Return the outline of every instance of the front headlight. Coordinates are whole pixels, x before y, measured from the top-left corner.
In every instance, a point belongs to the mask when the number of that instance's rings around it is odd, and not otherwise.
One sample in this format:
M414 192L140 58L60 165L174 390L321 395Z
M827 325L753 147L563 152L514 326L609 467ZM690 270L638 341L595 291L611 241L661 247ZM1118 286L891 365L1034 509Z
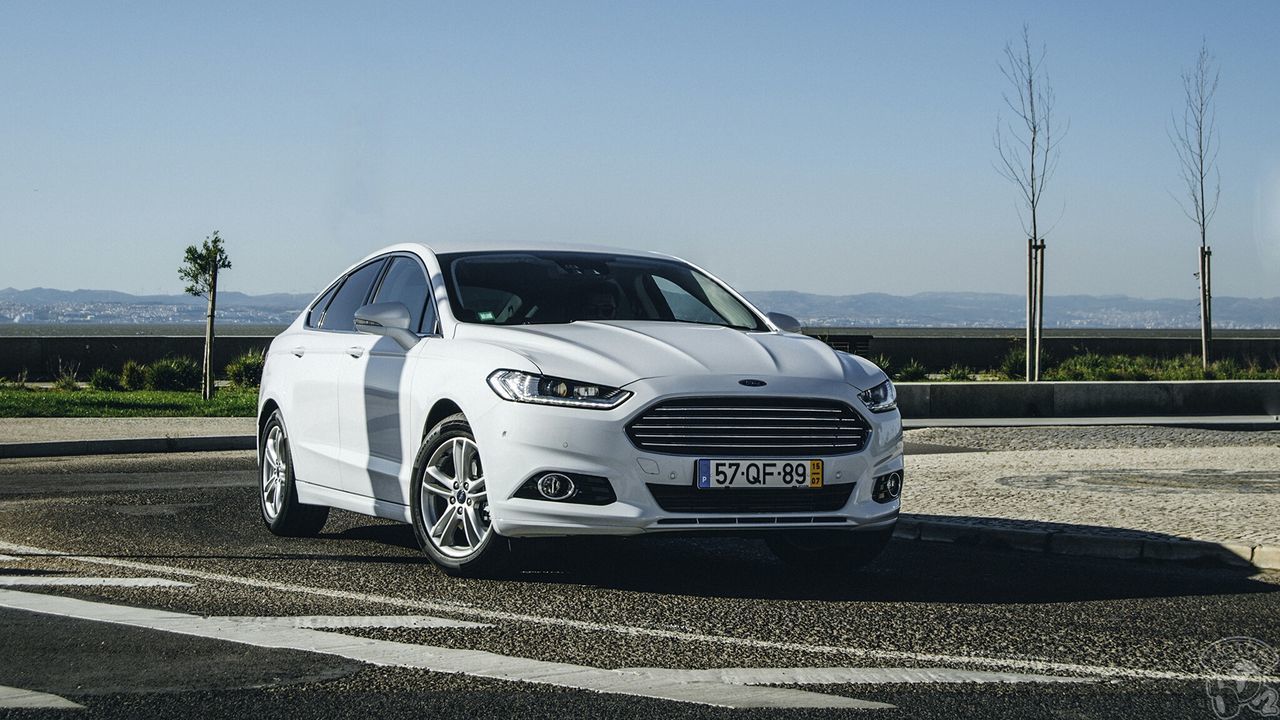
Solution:
M886 412L896 408L896 390L891 381L886 379L882 384L860 393L859 397L871 412L876 413Z
M607 410L616 407L628 399L632 393L617 388L545 376L513 370L497 370L488 377L488 383L495 393L504 399L511 401L571 407Z

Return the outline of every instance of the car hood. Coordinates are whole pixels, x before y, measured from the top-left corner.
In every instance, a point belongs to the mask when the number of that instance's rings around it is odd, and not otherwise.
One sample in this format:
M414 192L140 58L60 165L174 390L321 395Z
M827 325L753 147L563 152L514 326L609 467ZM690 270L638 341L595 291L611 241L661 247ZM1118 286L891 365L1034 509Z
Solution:
M784 376L845 382L864 390L883 382L886 377L874 364L850 354L838 352L819 340L798 334L763 332L747 332L719 326L682 323L630 321L580 321L564 324L501 326L458 323L454 338L479 342L510 350L530 360L542 374L620 387L642 379L673 376L732 375L763 378Z

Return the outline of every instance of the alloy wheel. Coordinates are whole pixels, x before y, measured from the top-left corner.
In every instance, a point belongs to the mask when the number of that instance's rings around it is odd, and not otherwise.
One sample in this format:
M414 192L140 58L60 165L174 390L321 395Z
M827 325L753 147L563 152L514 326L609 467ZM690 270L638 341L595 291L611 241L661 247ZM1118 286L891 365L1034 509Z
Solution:
M432 454L421 477L421 513L426 522L428 538L441 553L455 559L465 558L482 548L491 531L486 485L477 445L472 439L456 436L444 442Z

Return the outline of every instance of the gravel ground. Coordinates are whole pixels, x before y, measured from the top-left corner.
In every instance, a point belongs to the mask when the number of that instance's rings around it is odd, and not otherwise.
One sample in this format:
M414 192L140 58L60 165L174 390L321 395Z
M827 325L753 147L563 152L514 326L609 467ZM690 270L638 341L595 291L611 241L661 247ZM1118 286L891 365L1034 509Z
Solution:
M1280 431L1238 431L1149 426L1085 426L1081 427L998 427L928 428L906 431L905 440L912 442L999 451L1025 450L1142 448L1233 447L1280 447Z

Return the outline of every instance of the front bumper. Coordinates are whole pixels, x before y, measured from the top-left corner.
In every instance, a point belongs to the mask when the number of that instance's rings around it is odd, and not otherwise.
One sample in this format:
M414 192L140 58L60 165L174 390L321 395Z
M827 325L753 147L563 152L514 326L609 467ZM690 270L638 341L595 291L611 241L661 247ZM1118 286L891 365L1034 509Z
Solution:
M810 528L868 530L892 526L898 516L900 500L877 504L872 498L872 478L903 469L902 428L899 412L870 413L857 398L857 390L846 383L770 377L767 390L740 386L737 377L647 379L626 386L635 396L610 412L508 402L497 403L485 414L470 420L484 459L493 526L507 537L579 535L634 535L653 532L724 531ZM817 512L669 512L661 508L647 485L693 486L697 456L650 453L636 448L626 436L625 427L652 404L670 397L717 396L820 398L844 401L864 418L872 428L863 450L851 454L822 456L826 486L854 483L847 502L837 510ZM521 483L533 476L549 470L607 477L618 499L614 503L598 506L511 497ZM716 490L707 492L755 493L759 490Z

